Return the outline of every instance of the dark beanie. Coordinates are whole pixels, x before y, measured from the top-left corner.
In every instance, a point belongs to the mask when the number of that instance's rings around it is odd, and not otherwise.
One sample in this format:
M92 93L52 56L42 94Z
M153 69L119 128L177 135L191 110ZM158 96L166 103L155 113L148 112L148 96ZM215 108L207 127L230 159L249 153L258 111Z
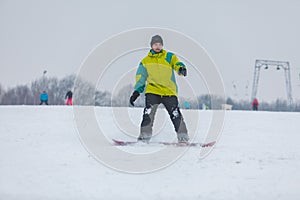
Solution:
M153 44L157 43L161 43L163 46L163 41L161 37L162 36L156 35L154 36L153 36L150 43L151 47L152 47Z

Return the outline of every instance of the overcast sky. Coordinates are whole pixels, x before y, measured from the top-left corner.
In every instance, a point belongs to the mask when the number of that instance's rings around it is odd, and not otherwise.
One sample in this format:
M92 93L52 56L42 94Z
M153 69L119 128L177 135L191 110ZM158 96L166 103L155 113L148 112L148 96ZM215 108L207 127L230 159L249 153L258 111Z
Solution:
M107 38L122 31L142 27L157 27L173 29L192 37L205 48L220 70L228 96L236 98L250 98L253 80L254 64L256 59L266 59L290 62L293 94L294 99L300 99L300 12L300 1L294 0L247 0L243 1L239 0L175 1L144 1L140 0L132 1L101 1L25 0L0 0L0 82L5 88L19 84L26 84L37 78L41 77L44 69L48 71L47 76L55 76L60 78L76 72L90 51ZM286 98L284 74L283 70L278 71L274 69L262 70L258 92L258 97L263 100L271 100L279 97Z

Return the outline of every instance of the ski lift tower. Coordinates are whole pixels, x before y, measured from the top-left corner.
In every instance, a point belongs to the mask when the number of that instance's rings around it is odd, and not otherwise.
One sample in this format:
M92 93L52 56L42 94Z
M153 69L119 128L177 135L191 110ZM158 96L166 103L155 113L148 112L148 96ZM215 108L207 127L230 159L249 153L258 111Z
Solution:
M251 100L253 101L254 98L256 98L259 80L260 72L261 67L264 67L264 69L268 69L270 67L276 67L277 70L284 69L285 79L286 88L287 96L287 100L289 105L292 105L293 102L292 95L291 81L290 70L289 62L282 61L262 60L256 60L255 65L254 75L252 91Z

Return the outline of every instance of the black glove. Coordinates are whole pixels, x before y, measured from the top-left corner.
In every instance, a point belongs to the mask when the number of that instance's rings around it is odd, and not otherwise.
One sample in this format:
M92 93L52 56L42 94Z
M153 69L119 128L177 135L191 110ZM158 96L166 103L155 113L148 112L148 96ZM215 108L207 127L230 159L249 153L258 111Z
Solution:
M187 74L187 69L184 67L180 67L178 71L178 74L181 75L186 76Z
M130 98L130 103L133 107L134 105L134 101L139 97L140 93L136 91L134 91Z

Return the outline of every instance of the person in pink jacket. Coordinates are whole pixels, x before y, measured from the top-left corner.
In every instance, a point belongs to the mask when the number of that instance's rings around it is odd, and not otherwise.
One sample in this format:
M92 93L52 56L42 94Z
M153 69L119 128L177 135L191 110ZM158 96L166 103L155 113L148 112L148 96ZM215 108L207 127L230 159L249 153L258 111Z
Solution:
M255 111L259 110L258 109L259 103L257 99L258 98L254 98L253 102L252 103L252 109Z

